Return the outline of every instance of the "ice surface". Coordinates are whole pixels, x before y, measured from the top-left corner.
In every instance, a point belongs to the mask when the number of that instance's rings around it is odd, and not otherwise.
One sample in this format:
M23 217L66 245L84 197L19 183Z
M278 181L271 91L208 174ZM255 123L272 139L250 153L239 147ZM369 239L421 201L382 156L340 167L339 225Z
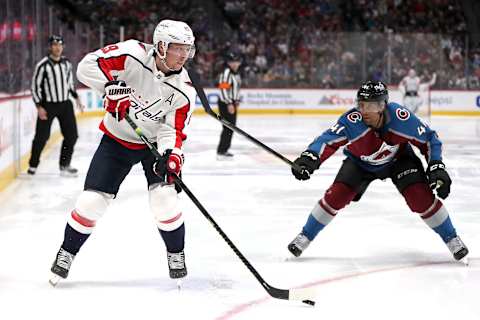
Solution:
M407 206L390 181L374 181L360 203L354 203L339 213L335 219L315 240L301 258L291 258L286 247L301 229L310 210L333 180L343 158L340 152L329 159L309 181L301 182L294 179L287 165L236 134L233 141L234 161L216 162L215 152L221 125L210 117L193 116L186 152L184 181L231 239L271 286L282 288L312 288L318 292L314 309L302 303L269 298L264 290L188 198L182 193L187 230L186 243L186 260L189 273L180 292L174 280L169 279L165 249L149 211L145 180L140 166L136 166L124 182L116 199L74 261L69 278L53 289L48 283L50 266L62 241L66 218L83 186L84 175L101 136L97 126L99 118L80 121L80 135L73 163L80 171L79 178L61 178L58 173L58 146L45 155L36 176L21 176L0 198L0 319L210 319L480 319L478 292L480 285L480 200L478 194L480 190L480 118L433 118L432 124L444 142L444 160L453 179L452 193L445 203L459 234L470 249L470 266L454 262L445 244ZM305 148L312 139L334 123L335 117L240 116L238 126L292 160Z

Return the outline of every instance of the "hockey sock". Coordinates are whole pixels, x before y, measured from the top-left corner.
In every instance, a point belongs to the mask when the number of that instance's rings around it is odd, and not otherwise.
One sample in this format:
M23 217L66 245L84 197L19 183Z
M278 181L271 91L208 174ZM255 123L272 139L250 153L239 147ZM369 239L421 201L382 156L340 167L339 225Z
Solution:
M451 239L457 236L455 228L453 226L449 217L447 217L439 226L432 228L442 239L445 243L449 242Z
M326 193L324 198L323 198L316 204L308 218L306 223L301 232L311 241L312 241L325 226L331 222L336 215L338 210L346 206L353 198L356 194L351 188L344 184L340 183L334 183ZM328 203L334 204L332 206Z
M434 195L426 183L416 183L405 188L402 194L411 210L420 214L421 217L426 224L440 236L445 243L457 236L455 229L450 220L448 212L441 202L441 201L434 197Z
M62 244L62 248L70 253L74 255L76 255L78 252L90 235L91 234L87 234L81 233L79 232L74 229L67 223L65 230L64 236L64 240Z
M302 230L302 232L311 242L325 226L325 225L319 222L318 221L312 214L310 214L305 225Z
M164 241L167 248L167 251L171 253L176 253L180 252L184 249L185 229L183 222L182 225L176 229L172 231L164 231L159 229L160 234Z

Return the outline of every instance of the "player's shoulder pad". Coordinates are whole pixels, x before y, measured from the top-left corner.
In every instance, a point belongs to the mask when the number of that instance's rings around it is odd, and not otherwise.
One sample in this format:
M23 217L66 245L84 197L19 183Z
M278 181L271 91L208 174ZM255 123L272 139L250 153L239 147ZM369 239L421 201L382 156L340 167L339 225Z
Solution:
M391 102L387 104L387 111L389 114L390 120L389 127L393 130L404 134L410 136L414 136L421 139L422 133L425 133L426 126L417 116L405 107L397 103Z
M129 56L142 62L148 58L148 46L136 40L132 39L121 42L106 45L105 47L99 49L95 52L97 56L106 57Z
M146 59L148 54L148 49L149 51L148 45L145 44L137 40L133 39L119 43L118 45L122 48L121 49L122 53L128 54L142 61Z
M182 68L181 72L172 76L168 77L167 83L176 91L181 95L176 95L175 100L175 105L184 105L189 102L191 108L193 108L195 104L196 92L191 82L191 80L185 68Z
M363 118L360 112L355 108L351 108L351 109L347 111L343 114L340 117L338 121L339 122L345 125L350 126L354 126L358 125L362 122Z
M344 133L350 138L354 138L364 133L368 128L364 122L363 123L363 118L360 112L356 108L352 108L340 116L341 117L337 120L337 124L332 127L333 128L339 127L345 129Z
M402 124L419 121L415 114L413 113L407 108L397 103L393 102L389 102L386 107L386 109L389 115L391 120L395 123Z

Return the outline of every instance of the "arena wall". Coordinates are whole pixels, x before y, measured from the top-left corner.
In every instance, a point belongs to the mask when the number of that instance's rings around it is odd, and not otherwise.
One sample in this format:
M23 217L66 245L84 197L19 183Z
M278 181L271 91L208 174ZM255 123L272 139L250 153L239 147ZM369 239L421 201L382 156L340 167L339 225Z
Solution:
M286 89L285 89L243 89L241 95L241 106L239 110L240 114L281 114L285 115L300 114L340 114L349 108L354 104L355 90ZM27 95L0 97L0 191L6 187L18 174L26 169L28 159L35 128L36 112L31 96ZM425 102L423 107L431 110L421 110L422 114L460 116L480 116L480 91L433 90L425 96ZM79 94L86 107L85 113L79 117L92 116L98 116L103 115L102 98L90 89L79 89ZM218 89L209 88L205 90L211 105L215 110L219 95ZM55 120L52 130L52 138L50 144L55 143L60 137L58 124ZM401 93L394 88L390 93L390 101L401 102ZM205 114L197 96L196 103L196 114Z

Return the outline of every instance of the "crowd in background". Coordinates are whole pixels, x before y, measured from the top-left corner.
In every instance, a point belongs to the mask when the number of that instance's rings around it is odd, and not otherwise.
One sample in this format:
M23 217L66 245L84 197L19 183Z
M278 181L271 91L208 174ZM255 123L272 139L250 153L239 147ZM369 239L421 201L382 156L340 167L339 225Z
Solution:
M205 1L183 0L158 1L152 0L139 1L131 0L77 0L61 1L49 0L49 4L54 16L60 20L64 26L63 33L82 33L76 37L86 45L75 48L75 52L68 51L71 44L66 43L66 52L76 64L81 56L103 44L117 42L120 38L119 27L123 26L124 39L134 38L150 43L154 26L163 18L183 20L190 24L196 36L197 55L191 63L200 73L205 85L213 86L217 75L222 66L225 53L232 50L242 55L243 63L241 71L245 87L300 87L323 88L353 88L367 78L384 81L396 85L411 67L427 81L433 73L438 73L435 88L480 89L480 49L469 40L465 18L458 0L329 0L217 0ZM80 26L88 26L88 33L78 30ZM0 79L0 87L7 78L2 75ZM99 25L104 34L99 35ZM4 44L0 42L0 52ZM18 46L20 51L24 46Z

